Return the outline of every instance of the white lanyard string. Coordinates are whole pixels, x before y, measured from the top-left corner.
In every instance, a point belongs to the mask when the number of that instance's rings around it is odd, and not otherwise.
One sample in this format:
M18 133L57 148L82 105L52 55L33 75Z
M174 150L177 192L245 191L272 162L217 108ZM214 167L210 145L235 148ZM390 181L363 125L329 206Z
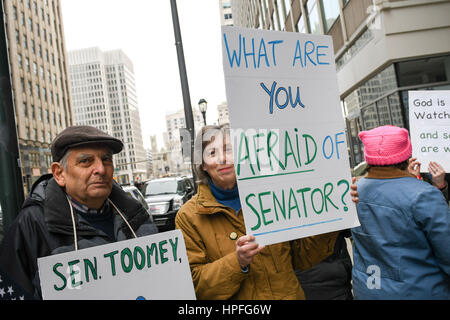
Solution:
M121 212L112 201L108 198L109 203L110 203L119 214L125 222L131 231L134 237L137 238L137 236L132 228Z
M69 204L71 215L73 228L74 238L74 245L75 251L78 251L78 244L76 227L75 220L72 204L66 193L66 198ZM113 202L108 198L108 201L118 213L125 222L131 231L134 237L137 238L136 234L130 225L121 212Z
M69 204L71 215L73 227L74 239L74 243L75 251L78 251L77 237L76 228L75 219L73 211L73 207L71 202L66 193L66 198Z

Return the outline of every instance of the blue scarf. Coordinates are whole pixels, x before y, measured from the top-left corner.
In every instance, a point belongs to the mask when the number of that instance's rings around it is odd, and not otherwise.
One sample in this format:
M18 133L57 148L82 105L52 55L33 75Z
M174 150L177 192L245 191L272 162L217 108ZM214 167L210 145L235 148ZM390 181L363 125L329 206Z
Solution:
M238 189L237 184L233 189L227 190L226 190L216 186L211 180L209 184L212 193L215 198L219 203L232 208L237 212L241 207L241 206Z

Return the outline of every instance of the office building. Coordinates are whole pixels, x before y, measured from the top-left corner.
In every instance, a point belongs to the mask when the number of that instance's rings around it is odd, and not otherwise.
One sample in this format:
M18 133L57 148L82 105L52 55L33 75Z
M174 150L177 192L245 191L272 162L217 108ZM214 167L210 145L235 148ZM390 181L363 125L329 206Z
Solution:
M226 25L231 26L233 25L233 21L231 4L231 0L219 0L220 2L220 9L221 21L221 25Z
M14 105L25 193L29 192L32 184L40 175L51 172L51 166L52 160L50 148L50 143L57 134L72 123L72 111L68 78L68 71L63 27L60 4L59 0L10 0L4 2L5 17Z
M229 116L227 104L225 101L217 106L218 118L218 125L223 125L221 124L229 123Z
M131 61L121 50L103 51L95 47L68 52L70 71L70 82L72 91L74 122L78 125L88 125L96 127L108 133L121 140L124 144L124 150L114 157L115 167L115 180L122 184L128 184L147 179L146 160L146 153L143 145L133 66Z
M190 162L184 162L181 146L180 129L186 128L185 116L183 108L177 111L166 115L166 125L167 131L163 135L163 139L165 147L160 153L159 158L156 154L153 159L154 165L154 175L161 174L182 174L187 175L192 174L190 166ZM198 107L193 107L193 112L194 127L195 135L204 125L201 112L198 109ZM164 166L160 165L157 169L155 166L157 160L164 161ZM166 156L160 156L164 154ZM160 170L162 167L164 170Z
M262 0L232 0L232 5L234 25L249 28L261 28L270 30L331 35L333 42L340 98L346 120L350 161L352 168L363 161L363 152L358 133L381 125L390 124L409 128L408 90L450 90L450 0Z

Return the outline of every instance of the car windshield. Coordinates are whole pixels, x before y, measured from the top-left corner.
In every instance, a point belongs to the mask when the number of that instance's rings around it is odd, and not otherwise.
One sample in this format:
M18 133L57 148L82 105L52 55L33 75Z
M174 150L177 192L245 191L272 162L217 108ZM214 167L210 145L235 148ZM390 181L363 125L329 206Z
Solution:
M151 195L166 194L173 194L178 192L179 186L176 180L169 180L165 181L152 181L148 183L145 191L145 195L147 196Z

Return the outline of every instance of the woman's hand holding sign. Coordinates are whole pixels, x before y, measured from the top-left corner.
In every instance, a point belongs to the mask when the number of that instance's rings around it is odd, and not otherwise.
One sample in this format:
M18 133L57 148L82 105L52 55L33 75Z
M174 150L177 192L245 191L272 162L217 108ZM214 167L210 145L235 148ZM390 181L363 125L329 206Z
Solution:
M252 235L246 235L237 239L236 244L236 251L238 260L240 265L242 269L246 268L252 261L253 257L262 250L266 246L261 246L255 242L255 237Z

